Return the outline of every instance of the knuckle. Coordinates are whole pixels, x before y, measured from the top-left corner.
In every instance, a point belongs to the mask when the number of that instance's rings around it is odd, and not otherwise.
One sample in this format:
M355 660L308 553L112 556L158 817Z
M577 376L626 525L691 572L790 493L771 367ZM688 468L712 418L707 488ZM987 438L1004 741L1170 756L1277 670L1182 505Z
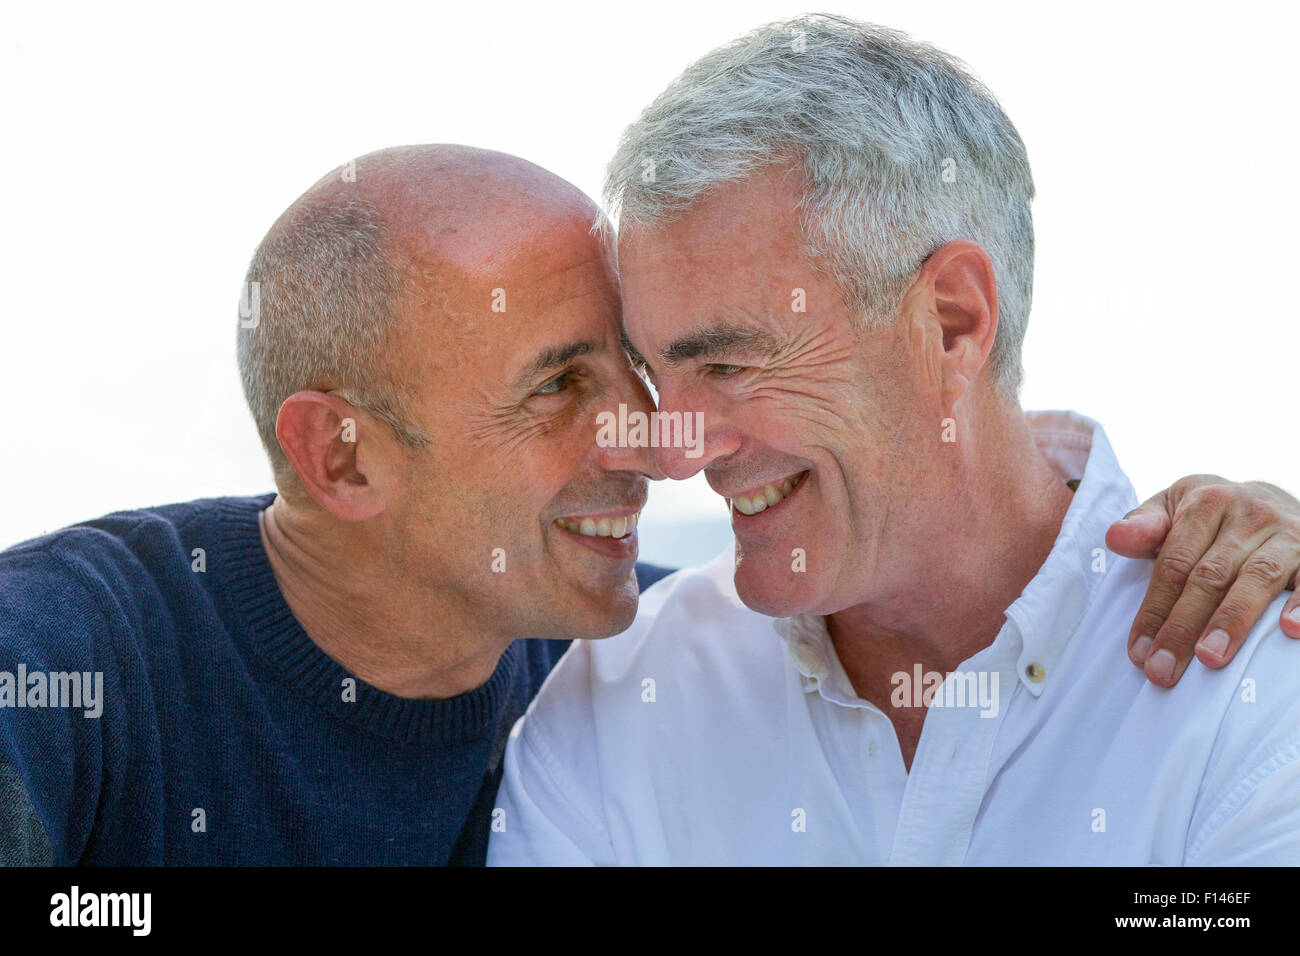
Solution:
M1197 563L1197 557L1182 549L1161 551L1158 561L1158 577L1162 583L1181 588L1187 581Z
M1300 525L1279 532L1272 540L1287 552L1293 563L1300 563Z
M1245 524L1251 529L1256 530L1280 524L1282 519L1281 513L1273 503L1263 499L1251 496L1240 503L1240 511Z
M1202 487L1212 484L1225 483L1226 479L1219 476L1206 473L1200 473L1192 475L1185 476L1174 483L1172 489L1183 495L1187 495Z
M1196 564L1188 577L1188 584L1209 592L1218 592L1226 590L1235 578L1234 570L1223 558L1205 558Z
M1291 569L1285 567L1276 556L1264 554L1257 554L1250 559L1243 569L1242 576L1267 587L1281 589L1284 582L1289 576Z
M1223 484L1208 484L1199 486L1188 493L1187 500L1188 506L1201 510L1222 511L1227 509L1234 499L1233 495L1229 487Z

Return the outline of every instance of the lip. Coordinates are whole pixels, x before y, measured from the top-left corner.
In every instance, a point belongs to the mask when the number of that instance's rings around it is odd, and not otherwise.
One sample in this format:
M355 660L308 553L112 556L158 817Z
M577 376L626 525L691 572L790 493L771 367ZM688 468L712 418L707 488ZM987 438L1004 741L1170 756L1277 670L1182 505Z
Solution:
M644 507L644 502L638 505L628 505L614 510L591 513L557 515L552 521L563 520L579 523L584 519L589 518L597 522L606 518L612 520L640 513Z
M810 477L812 471L804 470L792 476L782 477L779 481L791 480L795 483L790 493L775 504L767 506L764 510L752 515L747 515L737 509L732 500L733 495L724 495L731 517L733 527L760 521L770 513L783 511L783 506L799 493ZM748 492L736 491L736 496L744 494L748 497L753 497L752 488ZM768 482L765 484L776 484L776 482Z
M638 530L634 530L620 538L585 535L573 532L552 522L551 527L563 537L600 555L622 561L635 560L637 556L639 543ZM633 511L611 516L621 517Z
M761 493L764 487L768 484L778 485L787 480L794 482L803 480L809 473L808 468L800 471L762 482L755 486L726 490L710 484L714 491L729 501L734 497L745 496L751 497L757 493Z

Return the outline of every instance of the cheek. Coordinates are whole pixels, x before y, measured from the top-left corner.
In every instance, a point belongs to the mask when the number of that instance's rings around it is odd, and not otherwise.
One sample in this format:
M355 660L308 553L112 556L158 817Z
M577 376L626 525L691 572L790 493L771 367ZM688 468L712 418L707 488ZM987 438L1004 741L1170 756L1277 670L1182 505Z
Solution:
M581 495L566 495L566 489L577 482L592 441L592 434L579 436L567 430L534 439L495 460L485 462L477 479L482 499L489 512L489 518L496 526L508 529L522 546L528 541L537 542L540 535L549 533L548 523L556 516L553 512Z

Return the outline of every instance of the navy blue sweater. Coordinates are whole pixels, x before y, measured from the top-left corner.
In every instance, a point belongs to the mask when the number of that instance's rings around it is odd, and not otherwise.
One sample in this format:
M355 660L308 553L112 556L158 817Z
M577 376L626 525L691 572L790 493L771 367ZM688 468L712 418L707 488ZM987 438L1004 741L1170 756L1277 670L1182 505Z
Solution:
M398 698L355 679L355 700L346 700L349 673L312 643L283 600L261 543L257 516L274 497L213 499L109 515L0 552L0 862L71 864L482 864L507 733L569 642L521 639L509 646L487 684L456 698L438 701ZM639 565L643 588L667 572ZM102 693L95 695L95 672L102 673Z

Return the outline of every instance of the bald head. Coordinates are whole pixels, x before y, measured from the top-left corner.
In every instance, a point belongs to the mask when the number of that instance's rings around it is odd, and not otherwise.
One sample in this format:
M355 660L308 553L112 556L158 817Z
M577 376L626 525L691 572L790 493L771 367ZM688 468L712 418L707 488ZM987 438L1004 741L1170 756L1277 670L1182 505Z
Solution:
M279 482L293 474L276 438L276 417L285 399L301 390L334 391L388 423L405 445L418 446L431 440L430 430L410 421L409 410L420 383L411 381L398 340L409 322L462 316L476 307L459 294L465 277L485 275L557 241L583 242L598 208L574 186L534 164L506 154L463 146L439 144L388 148L355 160L355 176L333 172L316 183L280 216L254 254L247 276L246 301L257 313L242 312L237 353L246 397Z
M344 182L338 175L325 176L296 203L345 203L356 199L372 205L386 223L392 255L435 264L441 260L465 268L514 257L545 232L572 221L588 226L599 210L591 200L566 181L528 161L507 154L465 146L440 144L436 145L395 147L373 153L356 160L356 182Z

